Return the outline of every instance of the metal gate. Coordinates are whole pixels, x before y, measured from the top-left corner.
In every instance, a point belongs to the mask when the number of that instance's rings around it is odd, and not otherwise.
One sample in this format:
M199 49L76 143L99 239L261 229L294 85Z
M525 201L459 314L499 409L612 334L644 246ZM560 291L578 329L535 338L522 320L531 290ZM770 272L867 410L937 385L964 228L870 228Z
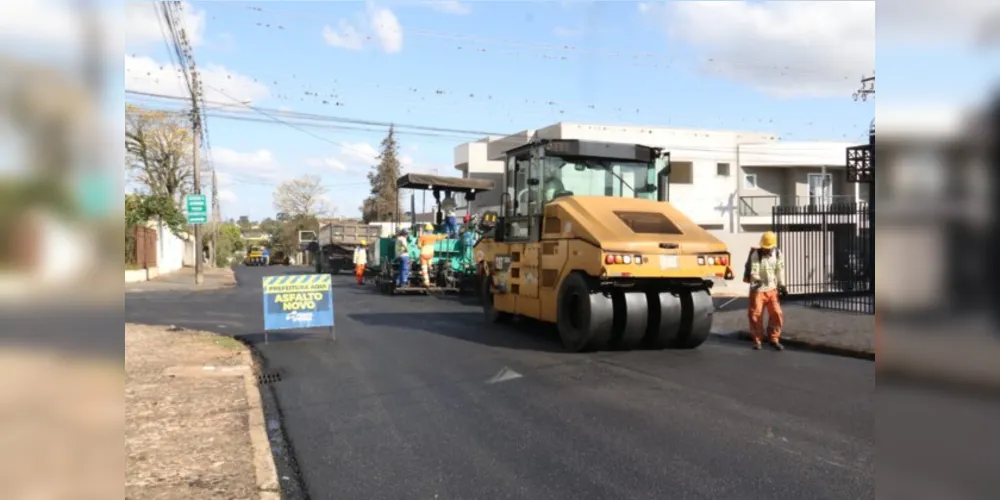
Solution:
M873 211L868 203L860 201L773 207L773 229L778 237L786 268L786 282L790 300L816 307L865 314L874 314L874 238Z

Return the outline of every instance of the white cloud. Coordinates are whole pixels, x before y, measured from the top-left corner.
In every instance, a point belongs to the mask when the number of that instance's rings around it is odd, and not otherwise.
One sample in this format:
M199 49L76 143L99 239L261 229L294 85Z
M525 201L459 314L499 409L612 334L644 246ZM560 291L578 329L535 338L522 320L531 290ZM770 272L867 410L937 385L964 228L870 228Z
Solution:
M242 182L259 182L276 183L286 178L286 174L269 150L263 149L244 153L232 149L221 147L214 147L211 151L211 157L217 169L217 177L220 185L229 185Z
M389 53L397 53L402 50L403 38L403 31L398 19L394 13L390 9L383 7L373 7L370 17L371 26L384 52Z
M875 65L875 2L859 1L850 2L810 1L778 2L703 2L672 2L668 4L639 4L640 12L662 24L670 38L692 45L698 53L698 69L708 73L741 82L775 95L786 96L849 96L858 86L861 75L873 72Z
M391 54L401 52L403 44L403 29L395 13L389 8L370 5L365 13L359 15L355 22L340 20L335 28L328 25L323 28L321 33L325 43L335 47L351 50L362 50L368 41L374 41L378 43L383 52Z
M166 24L158 19L157 12L160 8L161 2L137 1L126 1L125 6L124 18L125 22L125 37L128 44L139 44L162 43L164 33L168 33ZM197 10L188 2L181 2L183 15L179 23L184 29L192 46L200 45L204 38L206 16L204 10Z
M465 15L471 12L471 7L461 2L453 0L446 1L428 1L423 3L433 9L445 13L459 15Z
M379 150L370 143L362 142L356 143L344 143L334 155L323 157L313 157L305 159L305 163L308 167L323 169L337 173L344 173L354 175L365 175L372 167L378 163ZM431 173L436 167L418 164L410 154L399 153L398 157L402 170L406 173Z
M563 27L562 26L554 28L553 32L557 37L568 38L574 37L580 35L583 30L573 28Z
M220 202L229 203L235 203L238 201L238 197L232 190L228 189L220 189L218 192L218 198Z
M322 33L324 41L329 45L350 50L361 50L364 46L364 38L355 27L345 20L341 20L337 28L332 28L329 26L324 26Z
M243 102L248 101L255 102L267 99L270 95L268 87L247 76L239 74L219 65L209 64L201 67L199 74L205 94L205 100L231 106L239 106L236 101ZM179 68L171 64L161 64L148 57L125 56L125 86L126 90L182 97L189 97L182 73Z

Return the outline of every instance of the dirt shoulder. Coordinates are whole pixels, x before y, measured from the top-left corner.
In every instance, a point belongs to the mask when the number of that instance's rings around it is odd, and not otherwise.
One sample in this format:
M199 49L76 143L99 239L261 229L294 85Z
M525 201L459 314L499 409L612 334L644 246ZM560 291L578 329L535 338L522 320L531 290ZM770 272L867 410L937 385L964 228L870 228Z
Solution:
M127 498L190 499L194 498L235 499L258 498L274 485L273 469L256 387L252 382L251 359L245 346L229 338L208 334L184 331L174 332L166 328L125 324L126 357L125 364L125 441L126 463L125 492Z

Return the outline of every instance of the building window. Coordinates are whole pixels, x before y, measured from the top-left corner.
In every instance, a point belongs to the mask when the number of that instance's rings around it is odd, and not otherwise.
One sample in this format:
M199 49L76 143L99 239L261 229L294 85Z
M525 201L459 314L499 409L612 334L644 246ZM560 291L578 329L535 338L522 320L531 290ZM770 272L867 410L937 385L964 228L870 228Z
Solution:
M687 184L689 185L694 183L693 168L693 162L673 161L672 160L669 178L671 184Z
M724 177L730 177L730 163L717 163L717 176Z
M749 190L754 190L758 189L757 180L757 174L745 174L744 176L743 185L744 189Z

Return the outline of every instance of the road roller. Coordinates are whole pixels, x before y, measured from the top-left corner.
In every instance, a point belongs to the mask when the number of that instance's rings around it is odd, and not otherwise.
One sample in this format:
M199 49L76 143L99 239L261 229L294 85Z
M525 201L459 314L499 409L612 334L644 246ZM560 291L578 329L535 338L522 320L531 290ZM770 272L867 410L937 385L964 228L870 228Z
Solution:
M731 256L726 245L694 222L669 202L670 152L642 145L563 139L540 140L534 137L528 144L506 151L500 207L481 219L489 223L475 249L479 291L487 322L501 322L520 316L555 325L565 349L573 352L642 349L695 349L709 337L715 310L711 290L717 278L733 280Z

